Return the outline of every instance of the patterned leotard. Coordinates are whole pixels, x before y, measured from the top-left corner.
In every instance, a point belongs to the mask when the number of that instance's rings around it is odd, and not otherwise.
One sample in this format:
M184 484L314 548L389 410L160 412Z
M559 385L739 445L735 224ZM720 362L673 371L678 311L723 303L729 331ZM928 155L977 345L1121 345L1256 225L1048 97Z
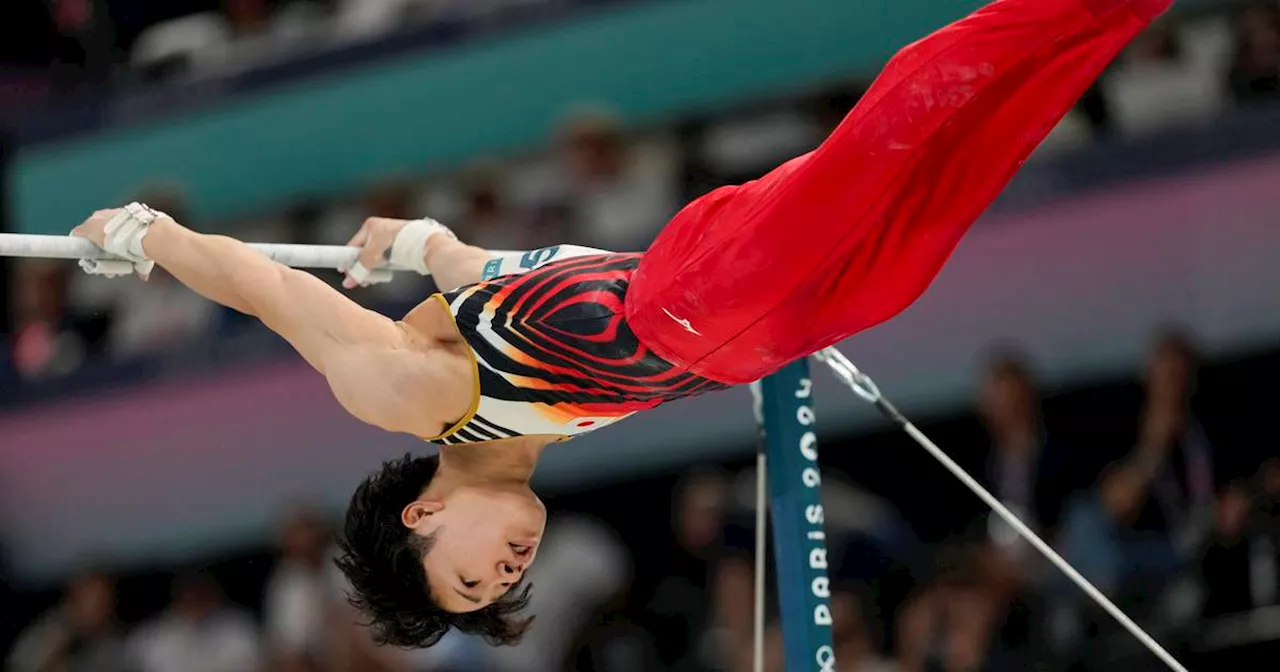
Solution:
M618 254L566 245L495 259L486 268L484 282L436 296L448 306L475 359L478 393L469 413L432 442L448 445L493 441L527 435L555 435L566 439L607 425L667 401L727 387L687 372L660 358L638 340L624 319L624 297L641 254Z

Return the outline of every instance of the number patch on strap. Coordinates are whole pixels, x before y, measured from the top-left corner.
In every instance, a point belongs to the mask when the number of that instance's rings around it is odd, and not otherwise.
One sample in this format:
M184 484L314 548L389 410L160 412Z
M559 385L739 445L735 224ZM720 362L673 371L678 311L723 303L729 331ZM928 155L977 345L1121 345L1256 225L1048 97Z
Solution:
M526 269L533 269L546 262L551 260L559 253L560 245L529 251L522 256L520 267Z

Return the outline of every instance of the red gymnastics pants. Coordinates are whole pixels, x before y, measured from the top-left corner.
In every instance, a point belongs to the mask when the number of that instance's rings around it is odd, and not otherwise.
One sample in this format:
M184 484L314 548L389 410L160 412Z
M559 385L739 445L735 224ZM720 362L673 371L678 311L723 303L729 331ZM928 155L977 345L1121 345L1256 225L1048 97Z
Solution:
M719 189L693 202L676 215L645 254L626 294L626 316L639 340L666 360L704 377L731 385L753 381L901 312L924 292L968 228L999 194L1029 154L1127 43L1168 6L1172 0L999 0L908 47L895 56L858 105L818 149L785 164L755 182Z

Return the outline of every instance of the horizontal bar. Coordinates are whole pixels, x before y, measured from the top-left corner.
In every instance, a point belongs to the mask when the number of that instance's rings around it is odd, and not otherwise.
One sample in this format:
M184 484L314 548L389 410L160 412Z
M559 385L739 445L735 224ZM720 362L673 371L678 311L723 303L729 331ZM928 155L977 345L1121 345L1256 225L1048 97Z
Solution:
M0 234L0 257L12 257L79 260L113 260L118 258L102 250L86 239L69 236L32 235L26 234ZM333 245L267 244L248 244L255 250L284 265L299 268L322 268L343 271L354 263L360 253L358 248ZM404 272L411 270L393 265L386 265L387 270Z
M70 236L61 236L0 233L0 257L82 260L119 260L119 258L104 251L86 239ZM359 254L359 248L333 245L274 244L248 243L249 247L284 265L296 268L325 269L344 271L355 262ZM389 263L375 269L396 272L413 272L413 270ZM491 251L494 256L498 257L520 253L504 251Z

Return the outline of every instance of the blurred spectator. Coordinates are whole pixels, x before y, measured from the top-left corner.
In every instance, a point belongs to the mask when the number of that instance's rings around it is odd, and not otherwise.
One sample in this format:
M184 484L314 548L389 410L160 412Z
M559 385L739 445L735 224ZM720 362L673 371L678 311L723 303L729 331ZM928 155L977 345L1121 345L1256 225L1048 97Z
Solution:
M107 81L118 55L116 47L116 32L111 17L111 10L109 0L46 0L59 38L58 61L55 68L65 85L101 85Z
M1228 74L1230 93L1239 105L1253 105L1276 100L1280 93L1280 10L1274 3L1254 1L1241 11L1236 22L1236 52Z
M1039 394L1028 365L1020 354L1007 352L993 358L985 375L979 401L979 415L992 441L985 480L991 491L1033 529L1045 536L1053 536L1065 499L1076 486L1067 453L1051 440L1041 416ZM993 547L1019 563L1029 558L1032 550L995 514L986 514L986 536Z
M1275 605L1280 597L1280 460L1270 459L1263 465L1251 482L1240 481L1229 484L1219 496L1212 542L1205 554L1201 568L1207 593L1204 606L1205 616L1220 616Z
M1014 656L1009 646L996 647L998 634L1025 624L1010 621L1019 602L1037 596L1041 571L1038 555L996 514L983 512L979 517L976 543L945 551L941 563L945 568L936 582L925 586L903 607L899 637L900 660L904 670L923 670L930 664L949 671L967 670L983 664L988 669L1010 669L999 665L1023 666L1009 660L991 659L993 655ZM993 356L986 369L978 401L979 416L992 441L983 480L988 489L1037 533L1051 538L1059 521L1061 509L1075 482L1067 454L1050 440L1041 416L1039 394L1029 367L1021 355L1010 351ZM1012 645L1015 650L1026 647L1024 632Z
M1164 17L1136 38L1118 65L1111 70L1101 84L1117 129L1125 135L1139 135L1204 122L1217 116L1222 108L1221 65L1214 43L1190 40L1183 25L1174 18Z
M280 20L278 15L274 16L272 3L268 0L222 0L222 11L230 31L229 41L217 57L222 67L242 68L280 52L287 48L296 37L295 28ZM293 7L295 3L279 3L285 7Z
M480 21L502 17L510 10L519 10L526 7L549 4L555 0L407 0L412 18L420 20L432 19L454 21Z
M1251 536L1250 555L1250 591L1253 605L1259 607L1280 605L1280 459L1273 458L1264 463L1258 473L1254 492L1256 499L1251 508L1246 528Z
M116 599L114 582L111 577L100 571L91 571L74 578L68 585L61 603L22 633L12 649L5 669L9 672L129 672L134 669L128 657L116 618Z
M6 96L0 100L0 111L10 107L13 103L24 102L20 97L13 101L7 95L16 88L20 91L24 84L48 88L51 77L41 69L50 64L56 57L56 31L48 6L42 2L0 2L0 61L8 67L0 68L0 79L5 80L4 92ZM17 82L6 81L19 73L23 73Z
M365 192L362 198L363 207L369 216L373 216L402 219L411 219L420 217L418 200L414 180L407 178L390 178L381 181ZM358 227L360 223L355 221L350 227Z
M875 633L878 614L872 609L873 601L865 590L856 590L845 587L834 590L830 602L833 626L832 634L838 670L856 672L894 672L897 668L893 662L879 654L879 638Z
M574 648L577 653L565 669L598 672L664 672L668 669L660 664L657 657L658 645L653 635L639 624L617 612L627 605L620 605L614 608L609 608L596 619L595 624L583 633L583 642Z
M563 158L568 172L567 199L573 211L578 233L574 236L585 244L611 250L623 251L642 248L677 210L677 186L674 163L664 157L637 152L623 132L619 120L610 113L599 111L585 111L571 115L566 122L560 139Z
M1251 557L1250 540L1246 535L1251 503L1249 490L1242 484L1236 483L1225 488L1219 497L1212 540L1202 563L1202 573L1207 592L1203 611L1205 616L1215 616L1243 612L1254 606L1251 588Z
M1078 116L1073 113L1077 110L1086 122L1095 139L1106 139L1114 130L1113 116L1110 104L1100 83L1108 76L1105 71L1099 81L1089 88L1082 96L1073 112L1068 114L1068 119Z
M122 292L116 307L109 337L109 351L114 358L129 358L149 353L172 351L175 345L196 341L210 332L218 314L217 306L197 295L161 269L157 269L146 283L133 281Z
M1138 442L1129 456L1106 469L1095 491L1079 496L1070 506L1062 527L1063 556L1106 593L1141 608L1136 616L1174 621L1186 615L1170 606L1187 588L1185 570L1207 545L1216 520L1212 446L1190 406L1196 386L1197 356L1187 336L1169 331L1157 340L1148 364L1145 403ZM1082 613L1068 604L1080 597L1077 591L1061 582L1062 606L1054 637L1060 652L1072 648L1080 635ZM1230 510L1218 516L1218 533L1223 541L1238 534L1239 516L1232 512L1237 503L1233 495L1226 500Z
M515 250L536 249L549 241L536 239L538 232L519 219L508 203L504 189L504 176L499 166L485 163L473 166L460 177L461 212L453 224L460 237L468 243L489 250Z
M1000 613L999 607L981 577L974 572L972 563L962 562L943 574L921 594L904 605L898 620L898 669L902 672L918 672L937 670L941 672L970 672L993 669L989 660L992 650L993 636Z
M672 494L672 528L675 546L667 556L661 579L647 605L653 620L652 629L660 648L659 657L664 669L676 672L704 670L719 664L721 634L716 630L712 611L710 577L714 560L720 552L729 493L726 475L717 469L705 467L692 470L682 478Z
M1167 530L1154 530L1140 526L1141 511L1149 498L1153 480L1151 462L1139 455L1108 467L1095 490L1080 496L1069 509L1063 525L1061 549L1063 557L1106 594L1131 611L1130 615L1142 622L1161 617L1158 612L1176 575L1187 560ZM1079 591L1064 579L1059 579L1050 636L1055 655L1066 657L1078 651L1091 623L1111 624L1087 602Z
M271 3L267 0L221 0L222 11L228 21L232 31L237 38L249 38L266 33L270 29L271 15Z
M225 17L216 12L209 11L180 17L158 23L144 30L133 43L130 59L132 68L137 79L149 82L176 79L203 73L219 63L232 38L232 31Z
M1139 530L1167 531L1184 552L1197 552L1207 538L1213 519L1215 476L1213 446L1191 405L1197 384L1198 360L1194 345L1186 334L1170 331L1158 337L1149 361L1146 385L1146 399L1136 457L1141 472L1149 481L1150 495L1137 515L1135 526Z
M396 28L404 17L410 0L338 0L334 24L339 38L346 40L365 40Z
M16 270L12 285L15 296L12 301L13 319L12 360L20 378L33 381L65 376L78 368L84 359L85 343L72 329L67 316L67 289L71 266L53 261L31 260L16 264Z
M300 51L322 46L332 20L332 10L329 0L286 0L282 2L278 1L274 3L276 9L271 15L270 48L287 57L291 51Z
M131 55L132 66L142 80L155 81L202 75L231 68L243 68L268 58L288 53L303 41L317 34L322 13L318 7L309 2L289 2L273 3L268 0L221 0L219 11L206 11L163 21L144 30L134 43Z
M331 561L331 536L327 526L316 512L300 509L285 518L280 535L281 556L267 583L264 600L264 625L266 642L272 658L285 669L321 669L321 663L333 659L331 648L335 640L334 626L346 613L342 578Z
M748 114L737 114L713 121L692 139L696 145L688 150L689 159L696 161L695 172L705 171L711 179L702 178L706 182L694 196L726 184L736 184L755 179L787 160L811 150L849 113L857 96L832 94L800 106L789 106Z
M253 620L246 614L226 603L218 584L207 573L179 578L174 585L173 602L167 611L149 623L142 626L133 636L131 644L141 672L255 672L263 667L258 631Z
M379 217L413 219L424 216L423 198L416 178L397 175L379 179L357 194L354 199L330 202L321 212L314 231L292 231L291 235L325 244L345 244L350 240L367 217Z

